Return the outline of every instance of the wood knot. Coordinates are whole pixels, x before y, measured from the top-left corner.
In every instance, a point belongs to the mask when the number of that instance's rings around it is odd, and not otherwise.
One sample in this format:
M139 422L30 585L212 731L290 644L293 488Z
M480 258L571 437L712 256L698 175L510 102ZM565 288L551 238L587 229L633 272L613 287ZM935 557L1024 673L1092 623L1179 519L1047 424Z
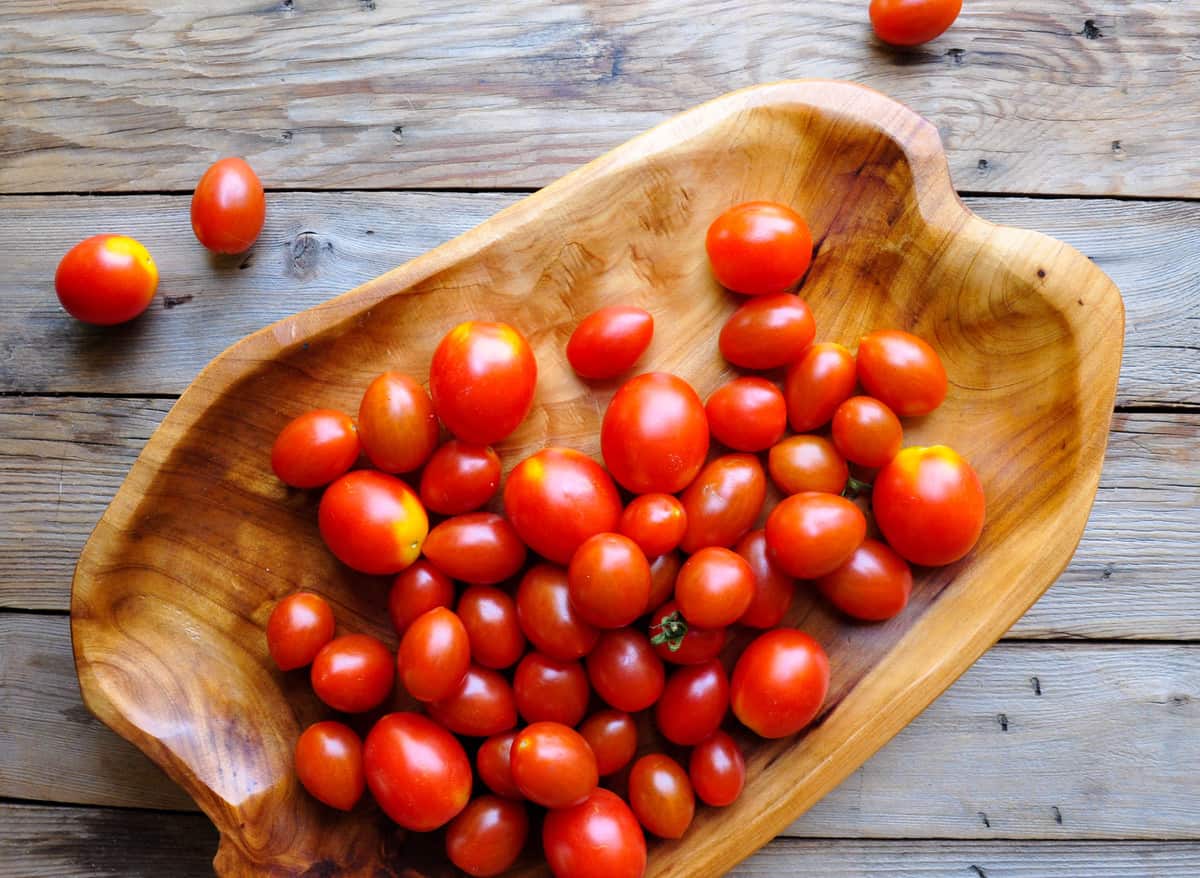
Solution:
M290 243L287 263L287 273L294 277L305 279L312 277L316 272L322 253L332 252L332 243L327 241L322 242L317 234L311 231L301 231Z
M375 11L377 7L375 0L359 0L359 5L360 11Z
M1096 24L1094 19L1087 19L1084 23L1083 29L1078 34L1083 36L1089 40L1094 40L1102 38L1103 34Z
M278 11L286 13L295 11L294 0L281 0L277 8Z
M294 133L290 130L283 130L280 134L280 138L281 142L285 143L289 143L293 141Z
M395 125L392 129L392 133L394 140L398 143L402 142L403 138L403 127L400 125Z
M990 168L989 160L980 158L977 164L977 169L981 172L987 172Z
M950 58L955 65L960 65L963 63L963 59L965 55L965 51L959 48L951 48L946 52L946 56Z
M193 294L186 294L177 296L164 295L163 300L164 308L169 310L193 300Z

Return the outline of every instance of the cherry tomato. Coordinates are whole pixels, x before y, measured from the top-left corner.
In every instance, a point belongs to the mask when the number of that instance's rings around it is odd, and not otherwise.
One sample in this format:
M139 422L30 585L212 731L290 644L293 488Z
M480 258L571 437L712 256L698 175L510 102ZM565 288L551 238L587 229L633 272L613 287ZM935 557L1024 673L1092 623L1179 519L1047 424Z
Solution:
M854 356L844 347L835 343L819 343L812 346L787 371L784 388L789 422L793 430L799 433L815 430L829 422L838 406L854 393L857 378Z
M678 546L687 526L686 514L680 501L670 494L653 493L636 496L625 508L619 522L619 531L637 544L647 558L656 558L670 552Z
M512 778L511 769L511 750L517 734L516 730L512 730L488 737L477 751L476 758L478 775L485 785L496 795L510 799L519 799L523 797Z
M707 630L689 625L678 611L676 602L672 600L662 606L651 615L650 634L657 653L664 660L681 665L699 664L716 657L722 651L727 639L727 631L723 628Z
M872 507L876 522L891 547L907 560L915 564L938 566L950 564L966 555L978 540L985 520L985 497L978 475L961 456L946 446L905 448L877 474L872 493Z
M712 437L734 450L750 452L760 451L769 448L782 437L787 426L787 407L782 393L772 382L756 377L741 377L724 384L712 394L706 404L706 412Z
M422 386L409 375L390 370L378 376L369 384L362 398L358 414L359 436L364 451L375 467L389 473L407 473L419 469L429 458L439 443L439 426L430 398Z
M664 754L654 753L642 757L634 764L629 777L628 797L631 808L641 824L649 832L659 837L673 839L681 838L691 824L695 809L695 797L686 772L677 762Z
M606 379L615 377L629 370L649 346L654 330L654 319L648 311L632 306L616 305L603 308L591 314L578 324L567 344L566 355L573 369L582 379Z
M703 663L681 667L671 674L661 698L656 705L656 724L665 738L673 743L684 746L693 746L706 739L719 728L729 707L729 681L720 660L713 659Z
M869 395L883 402L899 417L924 416L936 409L945 398L948 387L948 378L940 358L930 345L916 336L899 330L880 330L864 335L860 341L857 357L858 378Z
M334 615L327 602L319 596L311 593L300 592L288 596L279 601L269 617L266 629L268 648L272 658L280 669L286 671L296 669L310 664L322 648L333 639L335 627Z
M534 722L518 733L511 751L511 768L514 781L527 799L548 808L565 808L583 801L596 789L599 777L595 757L584 738L572 728L556 722Z
M528 837L529 823L525 806L521 803L492 796L481 796L470 803L449 825L446 836L447 855L453 864L470 875L482 878L499 875L509 869L519 857Z
M131 320L144 312L153 299L158 281L158 268L146 248L132 237L102 234L85 239L70 250L59 263L55 276L55 289L63 308L75 318L93 325L113 325Z
M734 668L731 684L731 707L737 719L761 737L774 739L794 734L809 724L817 715L828 691L830 676L828 657L819 643L806 633L790 628L778 628L762 634L747 646Z
M446 698L456 690L470 667L471 655L467 632L458 616L446 608L437 608L427 612L412 623L400 641L397 658L397 668L401 683L413 698L427 702Z
M437 607L449 607L453 604L455 591L453 581L426 560L420 558L396 576L389 592L388 610L393 626L401 637L416 618Z
M894 413L883 403L871 397L857 396L847 400L839 406L833 417L832 430L833 440L838 451L848 460L866 467L881 467L893 458L901 449L903 434L901 423Z
M706 248L713 272L719 282L728 289L747 295L758 295L784 292L799 282L811 264L813 245L810 231L803 217L788 206L774 202L756 201L737 205L725 211L711 224L706 237Z
M396 667L392 654L382 642L368 635L352 634L336 638L322 647L313 661L310 677L313 690L323 702L336 710L349 713L365 712L381 705L392 692Z
M869 12L873 28L878 37L885 42L898 46L912 46L931 41L946 31L957 18L961 10L962 0L871 0Z
M425 465L420 482L420 497L427 509L442 515L458 515L481 508L497 493L502 471L500 458L491 447L471 444L452 439L437 449Z
M353 421L349 416L335 410L319 409L302 414L287 424L275 440L271 454L271 466L277 477L286 484L298 488L313 488L328 484L348 472L360 455L359 438Z
M364 749L364 762L367 786L382 809L391 819L406 829L423 832L438 828L453 819L468 803L473 782L470 762L462 746L454 736L429 718L415 713L401 712L386 715L377 722L367 736Z
M552 447L540 451L518 464L509 475L504 490L504 511L521 538L532 550L553 562L565 565L583 542L595 534L615 531L622 510L620 498L611 478L595 461L578 451Z
M343 563L360 572L371 574L389 574L398 572L411 564L419 555L428 531L428 518L417 497L406 484L393 476L369 470L359 470L344 475L327 488L320 502L318 514L319 530L328 548Z
M787 438L772 448L769 454L768 469L772 479L781 491L788 495L812 491L839 494L844 490L850 475L845 461L831 442L823 437L814 435L800 435Z
M537 380L537 363L527 341L515 328L503 323L471 321L458 325L443 338L434 352L430 375L430 388L435 411L450 432L463 441L483 445L499 442L513 432L525 417L531 407Z
M472 737L489 737L514 728L517 724L517 713L514 692L507 680L496 671L472 665L454 692L446 698L430 703L428 709L430 716L443 726L456 734Z
M708 547L697 552L684 563L676 582L675 600L682 615L689 624L708 629L719 629L735 622L744 614L753 599L755 588L754 572L744 559L731 550L720 547Z
M709 429L703 406L695 391L681 378L660 372L640 375L625 383L615 394L604 415L601 431L601 449L606 465L618 483L633 493L677 493L692 481L704 463L709 448Z
M554 811L547 815L543 825L543 848L551 871L556 878L643 878L646 866L646 843L641 827L632 811L620 797L606 789L598 788L583 802L574 806Z
M457 613L467 631L472 659L485 667L500 669L510 667L518 661L525 651L526 641L519 624L515 602L509 594L494 587L485 585L474 585L463 592L457 607Z
M732 737L722 731L718 731L692 750L689 766L689 777L696 794L703 802L714 807L723 807L732 803L740 796L745 783L745 763L740 749Z
M550 721L572 726L580 722L586 713L590 695L588 679L583 667L578 661L560 661L535 652L526 655L517 666L513 684L518 712L526 722Z
M610 775L624 768L633 758L636 752L638 735L636 724L628 714L617 710L605 709L591 715L578 727L578 731L585 739L595 755L600 776Z
M518 620L525 635L537 650L559 660L572 660L586 655L594 646L599 636L599 631L582 620L570 603L567 572L561 568L545 564L532 567L522 579L518 587L516 598Z
M733 454L713 459L680 496L687 518L687 527L679 548L686 553L694 553L706 547L731 547L752 527L762 511L766 490L766 479L760 461L751 454Z
M764 370L788 365L798 360L812 343L815 336L815 323L810 310L804 301L794 294L781 293L753 297L740 306L726 322L719 335L719 347L722 354L730 363L745 369Z
M587 674L592 687L605 702L616 709L631 713L646 709L655 703L662 693L665 680L663 662L655 652L646 635L631 628L603 632L595 647L586 658Z
M191 203L191 223L195 236L206 249L219 253L236 254L248 250L258 238L265 222L265 195L261 182L249 165L242 158L230 157L218 161L208 168L196 186Z
M295 753L295 761L297 776L307 791L322 803L343 811L350 811L361 797L365 787L365 782L361 741L356 733L340 722L325 721L310 726L299 737Z
M788 497L779 503L768 518L765 529L769 557L784 573L799 579L813 579L828 574L845 562L866 537L866 521L864 515L852 502L838 495L813 492L806 492Z
M487 512L473 512L446 519L431 530L424 543L423 552L430 561L452 578L473 584L491 585L514 576L525 563L527 549L512 526L503 516Z
M600 628L617 628L628 624L645 612L651 588L651 576L648 562L641 549L630 538L614 533L593 535L579 547L572 557L568 570L571 605L585 622Z
M795 588L795 582L777 567L770 559L765 531L760 529L749 533L739 541L735 550L749 565L754 575L754 594L749 606L737 623L750 627L766 629L773 628L782 622L792 604Z
M908 563L886 544L867 538L843 565L816 581L818 588L839 610L855 618L867 621L882 621L898 615L907 605L912 586L912 576Z
M678 552L670 552L653 559L650 563L651 577L651 593L647 602L647 607L658 607L666 603L673 596L675 582L682 565L682 558Z

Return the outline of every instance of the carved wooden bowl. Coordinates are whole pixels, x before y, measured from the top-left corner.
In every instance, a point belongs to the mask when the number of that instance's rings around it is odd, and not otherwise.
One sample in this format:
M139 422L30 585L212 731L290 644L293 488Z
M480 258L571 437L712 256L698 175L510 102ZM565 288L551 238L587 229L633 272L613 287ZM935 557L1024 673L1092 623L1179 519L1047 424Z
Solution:
M189 792L223 834L215 869L225 876L342 876L449 875L438 837L405 837L367 801L345 816L314 803L295 780L290 757L300 729L327 713L309 692L305 673L279 674L267 656L263 626L276 599L301 587L329 597L343 630L369 632L395 643L384 611L387 580L356 575L334 561L317 536L315 492L289 491L272 476L267 456L276 431L302 410L325 405L353 412L369 379L387 368L425 377L433 348L447 329L467 318L502 319L521 328L533 344L541 371L534 408L517 433L499 447L507 468L546 444L570 445L598 457L599 418L616 384L586 386L568 368L563 347L578 318L605 304L631 301L652 311L658 328L643 367L677 372L705 396L733 374L716 350L716 334L736 302L710 276L703 243L706 226L724 207L753 198L791 203L810 220L818 253L802 292L817 318L818 338L850 344L872 327L905 327L934 343L952 379L947 401L933 416L906 423L907 444L951 443L976 466L989 496L989 522L975 551L953 567L917 571L912 603L897 619L878 625L851 625L802 589L790 620L816 636L830 652L834 677L824 713L803 735L769 743L739 735L747 748L748 784L738 803L725 809L702 808L684 841L651 844L649 876L718 876L781 831L899 731L986 650L1059 575L1077 544L1096 490L1115 392L1123 335L1123 302L1111 281L1075 249L1040 234L993 225L971 214L955 196L935 127L881 94L851 84L809 81L768 85L733 93L670 120L516 204L472 231L340 297L262 330L231 347L200 374L152 437L82 553L74 578L71 629L85 703L105 722L138 746ZM528 857L511 874L542 875L535 832Z

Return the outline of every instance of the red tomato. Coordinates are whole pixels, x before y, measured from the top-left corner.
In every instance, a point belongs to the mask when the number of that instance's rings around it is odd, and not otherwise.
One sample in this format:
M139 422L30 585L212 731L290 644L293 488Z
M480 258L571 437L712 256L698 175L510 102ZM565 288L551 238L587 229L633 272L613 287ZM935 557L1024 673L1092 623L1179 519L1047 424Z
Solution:
M719 629L735 622L745 613L753 599L755 588L754 572L744 559L731 550L720 547L708 547L697 552L684 563L676 582L675 600L682 615L689 624L708 629Z
M760 529L749 533L736 545L736 552L747 562L754 574L754 595L748 608L738 620L739 624L750 627L766 629L773 628L782 622L792 604L795 588L795 582L777 567L770 559L765 531Z
M597 788L598 776L595 757L584 738L572 728L556 722L535 722L523 729L516 737L511 751L511 768L514 781L527 799L548 808L566 808L585 800Z
M341 562L358 571L370 574L391 574L406 568L418 557L428 531L428 518L417 497L405 483L394 477L374 471L362 470L348 473L329 486L322 497L318 511L319 530L328 548Z
M962 0L871 0L869 12L873 28L878 37L885 42L899 46L912 46L931 41L946 31L958 17L962 6Z
M871 397L857 396L849 399L840 405L834 415L832 426L833 439L838 451L848 460L866 467L881 467L893 458L901 449L903 433L900 421L886 405Z
M717 458L710 462L680 496L687 520L687 528L679 547L686 553L694 553L705 547L731 547L752 527L762 511L766 490L766 480L760 461L751 454L733 454Z
M467 632L458 616L446 608L437 608L427 612L413 622L400 641L397 658L397 668L401 682L412 697L420 701L428 702L446 698L456 690L470 667L471 655Z
M638 545L627 537L612 532L592 536L577 549L570 562L568 576L571 604L585 622L600 628L617 628L628 624L644 613L651 588L651 576L648 562Z
M132 238L115 235L97 235L84 240L68 251L59 264L55 276L55 289L60 302L66 311L79 320L93 325L113 325L131 320L144 312L153 299L158 281L158 268L144 246Z
M235 254L248 250L258 238L265 222L265 195L261 182L249 165L242 158L230 157L216 161L202 176L194 192L191 204L191 223L195 236L205 248L218 253Z
M716 807L728 806L739 797L745 784L745 763L740 749L734 740L725 732L718 731L692 750L689 766L689 777L697 796L708 805Z
M479 777L492 792L499 796L510 799L519 799L523 797L512 778L511 769L511 750L517 734L514 729L488 738L480 747L476 755L477 769Z
M592 687L605 702L616 709L631 713L646 709L655 703L663 692L665 673L662 661L655 652L646 635L631 628L603 632L595 647L586 658L587 674Z
M567 344L566 355L573 369L582 379L606 379L615 377L629 370L649 346L654 330L654 319L648 311L632 306L616 305L603 308L591 314L578 324Z
M297 775L303 786L314 798L334 808L345 811L351 810L361 797L365 787L365 782L361 741L355 732L343 724L331 720L310 725L299 737L295 753L295 762Z
M816 581L818 588L839 610L855 618L867 621L882 621L898 615L907 605L912 586L911 570L905 560L885 544L868 538L842 566Z
M877 474L872 493L872 508L876 522L888 542L902 557L915 564L934 566L950 564L966 555L979 539L985 519L985 497L978 475L962 457L946 446L905 448Z
M813 247L810 231L803 217L788 206L774 202L756 201L737 205L725 211L711 224L706 237L706 249L715 276L723 286L738 293L756 295L784 292L799 282L811 264Z
M514 677L514 690L518 712L526 722L550 721L573 727L582 720L586 712L590 695L588 679L583 667L578 661L559 661L535 652L526 655L518 665Z
M473 584L494 584L514 576L524 564L526 557L526 547L511 524L502 516L487 512L475 512L452 517L440 523L430 531L424 543L423 552L430 561L452 578Z
M296 669L310 664L319 652L334 636L335 622L332 610L324 599L312 593L300 592L287 596L278 602L268 620L266 630L269 651L273 660L280 669L286 671Z
M616 481L633 493L677 493L692 481L704 463L709 448L709 429L703 406L695 391L683 379L664 373L648 373L633 378L621 387L610 402L602 421L601 448L605 462Z
M506 871L516 862L527 840L529 824L525 806L521 803L491 796L483 796L471 802L449 825L446 836L446 848L448 857L455 866L472 876L496 876Z
M769 557L784 573L799 579L813 579L828 574L845 562L866 537L866 521L864 515L852 502L838 495L813 492L807 492L790 496L779 503L768 518L765 529Z
M409 375L390 370L378 376L369 384L362 398L358 414L359 436L364 451L375 467L389 473L405 473L417 470L425 463L438 445L439 427L430 398L422 386Z
M400 712L386 715L378 721L367 736L364 749L364 761L367 786L385 813L400 826L413 831L427 832L442 826L459 814L468 803L472 784L471 766L463 747L454 736L429 718L415 713Z
M430 375L430 389L436 414L451 432L462 441L483 445L499 442L513 432L525 417L531 407L537 381L537 363L527 341L517 330L507 324L470 321L458 325L443 338L434 352Z
M661 658L674 664L687 665L702 663L716 657L722 651L727 639L727 632L724 628L708 630L690 626L678 611L676 602L672 600L662 606L651 615L650 631L656 651Z
M644 756L635 763L629 777L629 801L632 810L646 830L659 837L673 839L681 838L691 823L695 809L695 797L687 774L677 762L666 755L656 753Z
M658 607L666 603L673 596L675 582L682 565L682 558L678 552L670 552L653 559L650 563L651 577L651 593L647 602L647 607Z
M389 593L388 610L392 623L398 634L403 635L416 618L437 607L448 607L453 604L455 591L453 582L425 559L419 559L395 577Z
M518 587L516 598L518 620L525 635L537 650L560 660L572 660L586 655L594 646L599 636L599 631L582 620L570 604L567 572L561 568L545 564L532 567L522 579Z
M459 599L457 613L467 631L472 659L485 667L499 669L510 667L518 661L525 651L526 641L519 624L515 602L508 593L488 585L474 585L467 589Z
M551 812L543 823L543 848L551 871L556 878L643 878L646 866L646 843L641 827L632 811L620 797L608 790L599 787L584 803Z
M271 454L271 466L277 477L286 484L298 488L313 488L328 484L348 472L359 456L359 438L353 421L349 416L335 410L319 409L302 414L287 424L275 440Z
M822 437L813 435L791 436L773 447L769 453L768 468L772 479L781 491L788 495L812 491L839 494L844 490L850 475L845 461L830 441Z
M620 497L609 475L595 461L576 450L551 447L538 452L518 464L509 475L504 490L504 511L521 538L533 551L556 563L565 565L583 542L595 534L615 531L622 510Z
M830 676L828 657L819 643L806 633L791 628L779 628L762 634L747 647L735 665L731 683L731 704L734 714L743 724L762 737L774 739L794 734L809 724L817 715L828 691Z
M500 483L502 470L500 458L491 447L471 444L452 439L437 449L429 459L422 473L420 484L420 497L427 509L442 515L458 515L475 510L485 505L496 493Z
M729 682L724 668L719 660L714 659L703 663L681 667L673 672L656 707L656 724L666 739L681 746L693 746L706 739L719 728L729 707Z
M769 448L782 437L787 426L787 408L783 395L772 382L757 377L740 377L729 382L717 389L710 397L706 405L706 412L712 437L728 447L739 451L754 452Z
M936 409L945 398L948 387L948 378L940 358L930 345L914 335L898 330L880 330L864 335L860 341L857 357L858 378L869 395L883 402L899 417L924 416Z
M349 713L365 712L381 705L392 692L395 672L393 655L383 643L371 636L360 634L352 634L336 638L322 647L313 661L310 678L313 691L324 703L336 710Z
M838 406L854 393L857 379L854 356L844 347L835 343L818 343L809 348L802 357L791 366L786 374L784 390L789 422L793 430L799 433L815 430L829 422Z
M619 531L637 544L647 558L657 558L670 552L678 546L687 526L686 514L680 501L670 494L653 493L636 496L625 508L619 521Z
M472 737L489 737L514 728L517 724L517 713L514 692L507 680L496 671L472 665L455 691L449 697L428 704L429 715L443 726L456 734Z
M610 775L624 768L633 758L636 752L638 735L636 724L628 714L617 710L605 709L591 715L578 727L578 731L585 739L595 755L600 776Z
M740 306L726 322L719 335L719 347L722 354L730 363L745 369L764 370L788 365L798 360L812 343L815 336L815 323L810 310L804 301L794 294L781 293L753 297Z

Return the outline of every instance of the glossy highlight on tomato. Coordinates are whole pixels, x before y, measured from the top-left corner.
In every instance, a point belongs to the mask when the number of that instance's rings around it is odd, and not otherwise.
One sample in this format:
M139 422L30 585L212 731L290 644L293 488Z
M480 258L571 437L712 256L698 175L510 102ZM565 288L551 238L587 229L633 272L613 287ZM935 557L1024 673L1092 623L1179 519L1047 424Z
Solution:
M787 407L782 393L772 382L757 377L740 377L718 388L710 397L706 404L706 412L712 437L735 451L753 452L764 450L775 444L783 435L787 426Z
M439 425L430 399L424 388L413 377L391 370L378 376L369 384L362 398L358 414L359 437L364 451L376 468L392 474L412 472L423 466L438 445Z
M567 808L586 800L597 787L599 777L595 757L584 738L572 728L556 722L534 722L518 733L512 748L511 765L514 781L525 797L538 804L551 809Z
M870 0L869 13L874 31L881 40L895 46L914 46L933 40L949 29L961 11L963 0Z
M648 559L660 557L675 549L682 539L687 527L687 518L682 504L676 497L661 492L637 496L625 507L619 522L619 532L632 539L642 550Z
M429 715L447 729L459 735L484 738L507 731L517 725L517 712L514 693L510 684L499 672L473 664L454 692L445 698L428 704Z
M815 336L815 321L806 303L796 295L788 293L752 297L739 307L723 326L719 338L719 347L722 354L729 362L744 369L765 370L786 366L798 360L812 343Z
M857 354L857 376L869 395L881 401L900 417L910 417L928 414L941 405L948 391L948 377L940 358L931 346L921 338L900 330L878 330L861 337Z
M514 729L487 738L480 746L476 755L477 771L480 779L493 793L504 798L519 800L524 798L512 779L511 768L511 749L517 733Z
M726 210L709 227L706 237L706 248L714 275L721 284L732 291L748 295L781 293L798 283L810 266L812 259L812 237L805 219L790 207L776 202L755 201L737 205Z
M534 647L549 656L562 660L580 659L593 648L600 634L599 630L585 622L571 605L569 594L567 571L554 565L540 564L531 568L522 579L517 589L516 600L518 620L524 633Z
M749 565L754 575L754 595L748 608L738 620L739 624L750 627L768 629L780 625L791 606L795 591L795 582L771 560L765 530L751 531L739 541L735 550Z
M849 461L871 468L881 467L893 458L901 449L903 437L902 425L894 413L883 403L871 397L857 396L844 401L835 412L832 424L832 435L837 450Z
M745 762L740 748L730 735L722 731L718 731L693 749L689 763L689 777L697 796L708 805L715 807L723 807L733 803L740 795L744 787L746 774Z
M346 474L329 486L322 497L318 512L319 531L328 548L341 562L358 571L370 574L394 574L410 565L419 555L428 531L428 518L417 497L406 484L393 476L371 470L360 470Z
M446 824L465 808L469 800L472 783L471 764L461 744L450 732L429 718L415 713L401 712L386 715L375 724L367 736L363 754L367 786L382 809L397 824L412 831L427 832Z
M838 495L813 492L807 492L790 496L777 505L768 518L765 530L769 558L785 573L798 579L813 579L828 574L845 562L866 536L866 521L864 515L852 502Z
M295 752L296 773L303 786L312 796L328 806L344 811L350 811L361 797L365 787L365 780L361 740L353 730L341 723L333 721L323 721L308 727L299 737Z
M473 585L464 591L459 600L456 611L468 634L472 659L485 667L496 669L508 668L517 662L525 652L526 640L519 623L515 601L509 593L489 585Z
M624 768L633 758L636 753L638 740L637 726L629 714L618 710L605 709L592 714L577 728L595 754L599 776L610 775Z
M477 878L500 875L515 863L525 845L529 828L528 816L524 804L498 797L485 795L473 800L449 825L446 835L447 855L453 864L468 874Z
M276 665L283 671L293 670L310 664L319 652L334 636L335 622L333 611L325 600L316 594L299 592L285 597L277 603L268 620L266 630L269 651Z
M302 414L288 423L279 434L273 444L271 454L271 466L277 477L291 487L306 489L326 485L348 472L357 460L360 452L360 439L353 420L347 415L336 410L318 409Z
M527 549L512 525L502 516L488 512L474 512L448 518L430 531L423 545L423 553L436 567L452 578L467 583L489 585L501 582L515 575L525 563Z
M666 739L681 746L693 746L705 740L719 728L729 708L729 681L720 660L713 659L702 663L681 667L672 673L660 698L654 708L657 727Z
M656 651L661 658L673 664L686 665L702 663L717 657L724 647L728 637L726 628L704 629L688 624L679 612L675 600L670 600L651 614L649 634Z
M709 445L709 427L702 403L693 388L681 378L661 371L638 376L625 383L613 397L604 415L601 430L601 447L603 458L613 478L632 493L676 493L688 485L703 466Z
M641 308L625 305L614 305L603 308L585 317L572 333L566 348L566 355L574 371L582 378L595 380L613 378L631 369L649 345L654 332L654 321L650 313Z
M704 629L720 629L736 622L745 612L753 599L755 586L753 571L745 559L729 549L721 547L709 547L697 551L684 564L676 581L675 600L681 614L688 623Z
M258 238L265 221L265 195L261 181L246 161L237 157L228 157L218 161L208 168L196 186L191 203L191 223L195 236L206 249L222 254L237 254L248 250Z
M501 480L502 468L500 458L490 446L476 445L452 439L433 452L422 472L419 491L422 502L428 510L441 515L452 516L474 511L487 504L497 492Z
M773 739L794 734L809 724L818 714L829 688L830 672L828 657L819 643L806 633L791 628L778 628L762 634L747 647L735 665L730 688L732 709L737 719L761 737Z
M768 470L772 480L783 494L789 495L806 492L820 492L838 494L844 490L849 477L849 469L845 460L829 440L821 436L807 434L788 437L770 449L768 460Z
M392 654L384 644L375 638L365 634L351 634L336 638L322 647L313 660L310 673L310 681L315 694L325 703L336 710L348 713L358 713L374 709L383 703L392 692L395 674L395 666Z
M908 563L887 544L867 538L843 565L816 581L817 587L839 610L854 618L866 621L882 621L898 615L907 605L912 587L912 575Z
M415 620L400 640L397 658L398 675L403 686L417 700L427 702L445 698L455 691L470 667L471 659L469 640L466 630L458 616L446 608L434 608Z
M630 538L614 533L604 533L591 536L573 554L568 569L568 581L572 606L584 621L599 628L618 628L629 624L645 612L651 588L651 575L649 565L641 549Z
M85 239L65 254L58 266L55 276L55 291L64 309L75 318L89 324L106 326L126 322L140 315L153 299L158 284L158 268L146 248L133 238L118 235L102 234Z
M646 830L659 837L674 839L681 838L691 824L695 809L695 797L687 774L679 764L666 755L657 753L644 756L635 763L629 777L629 799L630 807Z
M643 878L646 866L646 841L636 816L621 798L607 789L597 788L583 803L549 812L543 824L543 848L551 871L556 878Z
M679 546L684 552L693 554L707 547L732 547L755 523L763 508L766 492L766 478L758 458L750 454L732 454L716 458L706 465L695 479L679 496L686 515L686 529Z
M854 356L840 344L824 342L811 346L801 358L790 367L786 375L784 389L789 423L794 431L802 433L818 429L830 421L839 405L853 395L857 380Z

